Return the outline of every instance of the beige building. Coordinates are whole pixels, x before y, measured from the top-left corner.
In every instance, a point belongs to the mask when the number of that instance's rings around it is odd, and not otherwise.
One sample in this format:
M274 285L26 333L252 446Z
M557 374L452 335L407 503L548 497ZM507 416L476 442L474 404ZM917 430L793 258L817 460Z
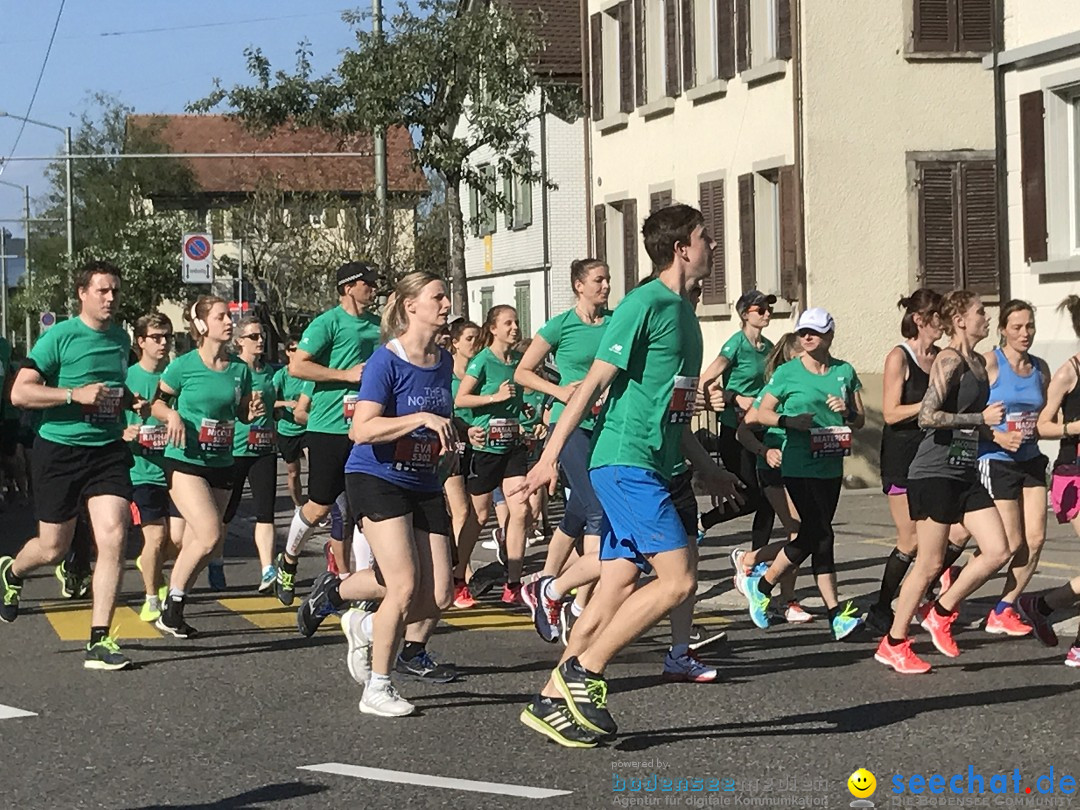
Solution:
M900 339L897 300L918 286L976 288L996 301L999 285L993 77L979 62L992 49L1001 20L999 0L834 0L589 0L590 28L591 161L594 244L612 266L616 298L651 268L640 244L640 224L650 210L676 200L701 207L718 247L699 310L709 358L740 325L732 305L743 291L756 287L779 297L770 338L791 330L798 309L824 305L838 320L835 354L851 361L863 378L871 425L880 427L880 370L885 354ZM877 433L867 430L847 471L851 485L876 485Z

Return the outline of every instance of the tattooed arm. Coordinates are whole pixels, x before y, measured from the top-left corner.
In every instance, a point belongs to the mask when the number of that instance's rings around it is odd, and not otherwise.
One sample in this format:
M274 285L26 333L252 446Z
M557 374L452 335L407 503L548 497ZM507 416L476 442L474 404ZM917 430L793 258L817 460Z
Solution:
M918 423L921 428L941 429L966 428L997 424L1003 417L1003 406L999 403L991 404L981 413L959 414L941 410L951 385L958 383L965 369L965 363L959 352L952 350L942 350L935 359L930 372L930 383L921 405L918 417Z

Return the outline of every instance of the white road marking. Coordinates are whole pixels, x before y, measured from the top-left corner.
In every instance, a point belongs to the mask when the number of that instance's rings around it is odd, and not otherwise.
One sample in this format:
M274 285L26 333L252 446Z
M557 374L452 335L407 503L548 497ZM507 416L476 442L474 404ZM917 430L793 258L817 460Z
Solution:
M0 720L5 719L9 719L22 717L37 716L35 712L26 711L13 707L1 704L0 705Z
M569 795L573 791L557 790L519 785L442 777L424 774L336 763L325 763L320 765L303 766L299 769L379 781L467 791L536 799L550 798L563 795Z

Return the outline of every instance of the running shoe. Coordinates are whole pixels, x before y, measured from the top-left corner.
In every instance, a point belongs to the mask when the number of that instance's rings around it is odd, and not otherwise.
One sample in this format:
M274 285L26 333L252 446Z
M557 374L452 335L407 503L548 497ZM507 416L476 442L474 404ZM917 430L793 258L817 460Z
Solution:
M1072 646L1069 651L1064 661L1065 665L1072 668L1080 668L1080 646Z
M569 748L594 748L597 744L597 737L577 723L564 700L537 695L521 712L519 719L525 726L547 737L554 742Z
M294 600L295 594L295 573L291 573L285 570L283 553L279 553L275 560L275 567L277 571L277 576L275 584L275 594L280 602L286 606L291 606Z
M573 600L567 600L561 605L560 628L560 639L564 647L568 645L572 628L578 618L573 611Z
M951 627L958 616L958 612L954 611L947 616L941 616L935 608L935 603L928 602L919 609L917 616L922 627L929 633L936 648L944 655L951 657L957 657L960 653L951 632Z
M183 614L186 598L177 599L170 596L162 606L161 616L155 622L156 628L177 638L190 639L199 635L195 629L186 623Z
M718 679L718 671L714 668L706 665L690 652L675 658L669 650L665 657L661 679L666 682L712 683Z
M889 608L883 607L878 604L873 604L864 617L864 621L868 629L876 636L882 636L889 633L894 619L894 612Z
M521 598L525 605L529 608L536 631L543 640L549 643L554 643L560 639L561 600L552 600L546 596L546 588L549 583L554 581L554 577L546 576L528 583L521 590Z
M887 637L881 639L874 657L876 661L892 668L900 674L922 674L931 671L931 664L921 659L912 651L910 639L905 639L901 645L891 645Z
M603 736L614 735L617 731L617 726L607 709L607 683L605 679L587 673L574 655L553 671L552 678L555 686L567 703L567 707L577 723L587 730Z
M336 612L329 598L329 589L339 581L338 576L330 571L325 571L317 577L308 596L302 603L297 612L297 626L300 633L307 638L315 634L324 619Z
M505 567L507 563L507 554L505 530L501 527L496 527L492 533L492 538L496 545L495 549L497 561Z
M432 658L426 649L422 649L411 659L405 660L400 653L396 659L395 670L399 673L419 680L442 684L448 683L457 679L458 673L453 664L438 662Z
M748 551L741 548L737 548L732 550L730 557L734 571L733 579L736 590L745 597L746 595L746 586L747 570L742 561Z
M799 624L809 622L813 620L813 615L806 611L795 599L788 603L784 613L784 618L787 623L795 623Z
M62 599L72 599L76 597L78 588L77 578L68 569L65 561L61 561L56 567L54 572L55 576L60 583L60 594Z
M415 711L414 705L403 699L397 692L392 683L387 683L382 689L373 689L370 684L365 688L363 696L359 703L359 709L362 713L385 717L398 717L410 715Z
M938 597L939 599L950 589L962 570L960 566L954 565L944 570L938 581L939 588L938 591Z
M1020 637L1030 635L1033 630L1032 626L1024 622L1015 609L1011 606L998 613L993 609L986 619L984 628L987 633L998 635L1006 635L1014 637Z
M274 586L277 575L277 571L274 565L269 565L263 568L258 589L258 593L263 594L268 593Z
M207 570L209 587L211 591L221 591L225 590L227 586L224 568L224 564L220 562L211 562L208 566Z
M112 671L128 668L132 665L132 661L122 653L116 641L109 635L94 644L87 644L84 661L84 668L88 669Z
M857 609L853 602L847 601L836 615L832 618L831 627L834 639L838 641L844 640L863 627L863 620L857 616Z
M155 622L161 615L160 603L157 598L148 596L144 600L139 615L140 620L144 622Z
M700 624L693 624L691 628L689 648L693 652L702 649L714 643L726 640L727 636L726 631L714 629Z
M138 572L142 573L142 565L141 554L135 558L134 563L136 568Z
M521 593L522 587L520 583L511 584L507 582L504 586L501 598L502 605L517 605L524 604Z
M460 609L466 609L474 607L478 604L472 595L467 584L462 581L455 585L453 602L453 606Z
M340 574L336 558L333 552L332 543L328 540L324 545L324 554L326 562L326 570L336 575Z
M1057 647L1059 642L1049 617L1042 614L1037 607L1038 595L1021 594L1016 603L1016 609L1022 618L1032 626L1034 635L1040 642L1049 647Z
M362 625L364 618L370 615L369 611L353 608L346 611L341 618L341 624L342 630L346 637L348 646L347 659L347 667L352 678L359 684L364 685L369 680L371 672L371 639L364 631Z
M13 622L17 618L22 585L15 585L10 582L10 575L13 559L9 556L0 557L0 621L7 623Z
M771 625L768 613L770 598L759 591L758 586L760 575L747 576L745 584L748 603L749 616L754 625L761 629L766 629Z

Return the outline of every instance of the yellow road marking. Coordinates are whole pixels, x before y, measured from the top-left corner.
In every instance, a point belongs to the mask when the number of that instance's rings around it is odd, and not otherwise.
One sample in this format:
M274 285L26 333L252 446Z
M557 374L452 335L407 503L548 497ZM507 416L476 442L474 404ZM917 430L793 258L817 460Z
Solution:
M274 596L246 596L221 599L217 600L220 605L237 614L249 622L263 629L296 631L296 614L300 604L299 600L294 606L285 607ZM339 622L338 616L330 616L323 623L320 630L329 624Z
M40 606L61 641L85 641L89 636L89 629L91 625L91 607L89 603L47 602ZM117 606L110 631L121 644L124 640L160 638L162 634L150 623L141 621L136 611L129 606Z

